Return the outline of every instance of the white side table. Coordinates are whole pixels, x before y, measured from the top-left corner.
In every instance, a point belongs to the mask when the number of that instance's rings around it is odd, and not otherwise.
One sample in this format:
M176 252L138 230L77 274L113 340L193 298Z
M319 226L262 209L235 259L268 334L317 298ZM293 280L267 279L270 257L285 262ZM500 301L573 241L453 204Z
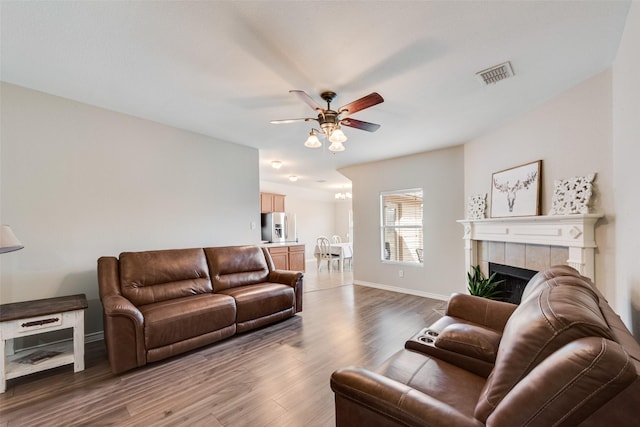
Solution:
M0 305L0 393L4 393L6 389L6 380L68 364L74 364L74 372L84 371L84 311L87 307L87 302L84 294L75 295ZM28 351L13 354L13 339L68 328L73 328L73 343L66 342L53 344ZM23 363L30 357L44 352L50 352L55 355L36 361Z

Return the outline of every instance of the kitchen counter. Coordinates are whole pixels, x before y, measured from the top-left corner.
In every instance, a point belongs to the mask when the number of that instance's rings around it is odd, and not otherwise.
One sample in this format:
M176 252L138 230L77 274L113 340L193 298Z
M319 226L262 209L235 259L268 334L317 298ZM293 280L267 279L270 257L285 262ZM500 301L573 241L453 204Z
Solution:
M289 241L291 242L287 242L281 243L282 242L270 243L261 243L260 246L269 248L274 247L285 247L299 245L303 245L305 244L301 242Z

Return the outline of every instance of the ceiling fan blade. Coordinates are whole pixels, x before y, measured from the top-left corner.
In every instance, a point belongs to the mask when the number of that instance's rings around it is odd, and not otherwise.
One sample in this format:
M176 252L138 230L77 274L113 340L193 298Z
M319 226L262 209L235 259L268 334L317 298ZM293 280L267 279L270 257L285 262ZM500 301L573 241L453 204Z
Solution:
M372 123L359 120L350 118L345 119L341 120L341 125L342 125L370 132L374 132L380 128L379 124Z
M340 108L338 112L342 114L350 115L356 112L370 107L378 104L384 102L382 96L375 92L352 102Z
M289 92L296 95L301 100L311 107L313 110L318 111L322 111L323 109L318 103L305 92L301 90L290 90Z
M305 121L318 120L314 118L297 118L295 119L291 119L271 120L270 123L273 124L283 124L292 123L300 121Z

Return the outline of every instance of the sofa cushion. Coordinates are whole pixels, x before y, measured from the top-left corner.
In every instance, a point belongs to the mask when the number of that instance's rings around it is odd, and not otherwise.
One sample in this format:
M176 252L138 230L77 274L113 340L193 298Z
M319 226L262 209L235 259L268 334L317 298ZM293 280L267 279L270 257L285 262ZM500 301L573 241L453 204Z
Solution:
M542 362L511 390L488 419L487 424L495 426L532 425L577 425L597 409L632 383L636 377L636 373L628 355L618 343L603 338L589 337L576 340L564 346Z
M234 299L226 295L208 294L202 294L193 296L178 298L142 306L140 310L144 317L144 326L145 346L147 350L175 343L227 327L235 323L236 315L236 308Z
M235 287L250 285L267 281L269 273L269 268L264 254L261 248L257 246L236 246L232 247L213 247L204 249L209 267L214 291L218 292Z
M260 283L258 284L236 287L221 291L218 293L234 297L237 308L237 313L236 322L239 323L260 318L266 316L285 310L290 309L295 306L295 293L293 288L287 285L272 283Z
M577 270L567 265L557 265L551 267L548 269L540 271L533 276L529 281L523 292L521 299L521 303L530 297L537 295L541 290L550 286L556 286L565 283L570 283L579 286L583 286L588 289L592 289L592 285L587 281L588 279L580 274Z
M213 290L203 249L177 249L175 250L168 250L137 252L125 252L120 254L120 278L122 294L136 306L150 304L191 295L209 293Z
M549 355L571 341L584 337L594 336L612 339L611 333L600 311L594 292L581 286L573 286L569 282L562 286L548 286L543 288L536 297L530 297L517 308L506 324L496 359L495 368L489 377L475 411L475 417L484 422L508 392L527 374Z
M555 277L565 276L582 277L575 268L565 265L555 265L545 270L538 271L529 281L523 291L520 300L521 304L531 296L539 292L546 286L545 284L549 279L553 279Z
M435 339L435 346L447 350L492 363L494 363L502 335L495 331L480 326L461 323L457 323L446 327L442 331Z
M376 372L379 374L399 382L447 404L466 416L472 417L475 405L485 382L485 378L434 357L409 350L400 350L388 359Z

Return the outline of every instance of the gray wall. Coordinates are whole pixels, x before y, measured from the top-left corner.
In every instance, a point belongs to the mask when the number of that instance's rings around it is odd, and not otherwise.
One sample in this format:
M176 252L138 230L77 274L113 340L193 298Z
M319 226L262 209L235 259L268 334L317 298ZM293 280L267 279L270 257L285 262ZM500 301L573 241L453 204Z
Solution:
M637 265L640 258L640 223L637 216L640 211L640 199L639 195L640 171L638 164L640 157L640 85L638 81L640 68L640 2L634 1L631 6L621 44L613 68L613 177L617 235L615 244L616 262L616 289L615 304L624 321L632 328L636 338L640 338L640 270Z
M0 302L5 303L80 293L85 293L90 304L87 314L86 333L102 330L96 273L96 260L103 255L117 256L120 252L159 249L259 243L260 227L251 230L251 221L260 225L258 151L252 148L223 142L204 136L5 83L1 87L1 222L10 225L25 246L24 250L0 255Z
M455 221L464 217L464 152L461 146L403 157L345 168L339 170L353 182L354 250L354 279L356 283L438 298L447 298L451 292L462 292L466 289L462 229ZM424 266L387 263L380 260L381 249L380 234L380 192L405 189L424 188ZM399 270L403 270L404 277L399 277Z
M542 160L541 182L542 186L541 205L542 214L546 215L551 210L555 180L585 175L596 172L595 189L592 199L592 211L604 214L604 218L596 224L596 241L598 248L596 252L595 283L610 301L615 301L616 288L615 267L615 242L616 234L613 179L612 134L611 71L605 71L577 85L529 112L490 132L465 144L465 196L478 193L489 193L488 201L490 206L491 174L495 172L536 160Z

